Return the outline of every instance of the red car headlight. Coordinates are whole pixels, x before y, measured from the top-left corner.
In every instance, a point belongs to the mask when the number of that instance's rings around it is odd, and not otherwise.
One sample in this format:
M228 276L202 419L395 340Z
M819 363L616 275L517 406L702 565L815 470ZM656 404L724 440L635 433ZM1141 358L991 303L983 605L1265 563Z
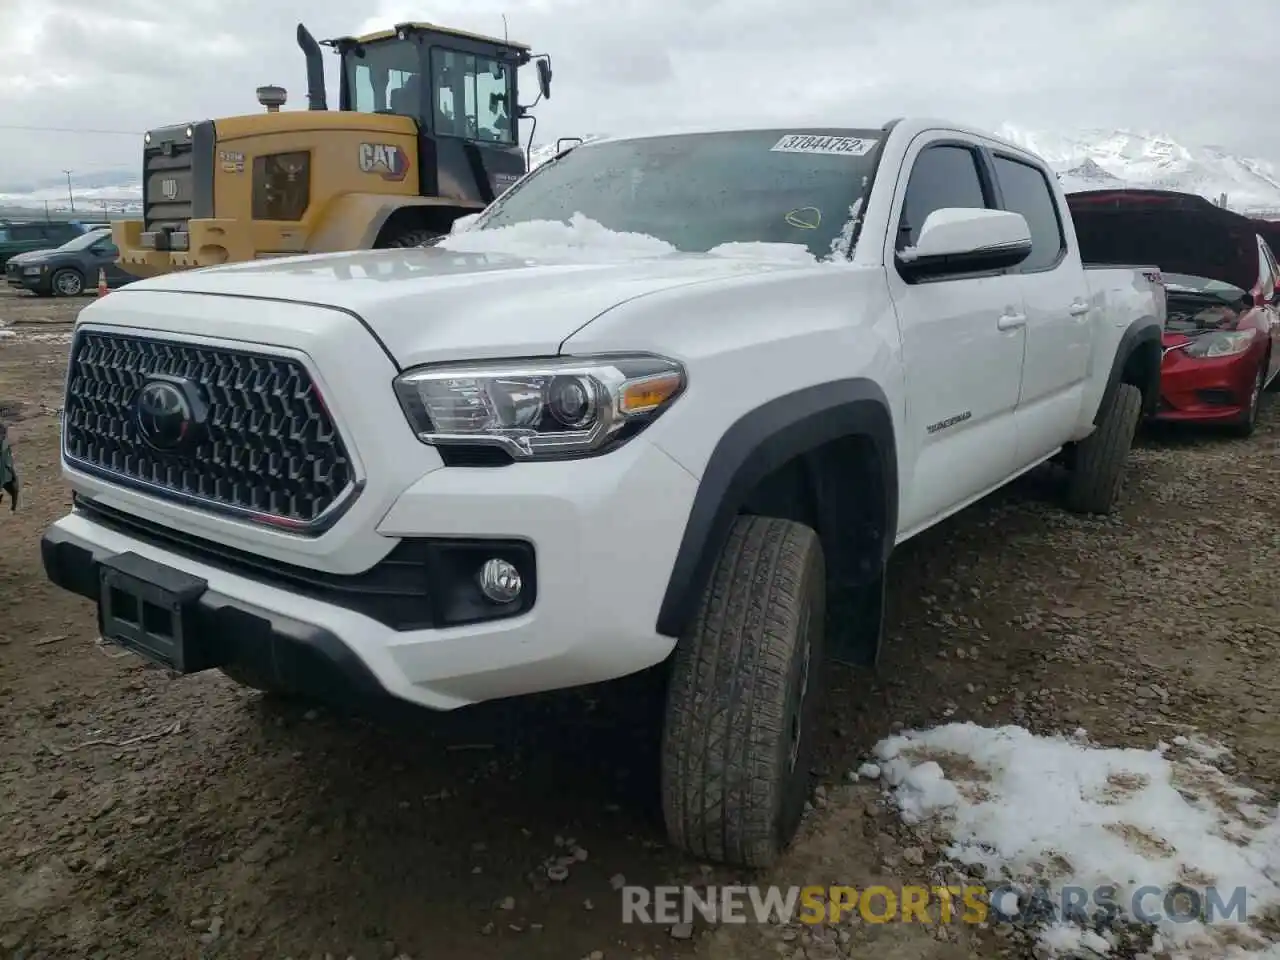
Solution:
M1258 333L1256 329L1251 329L1236 331L1217 331L1199 336L1183 348L1186 355L1196 358L1217 358L1242 354L1249 349Z

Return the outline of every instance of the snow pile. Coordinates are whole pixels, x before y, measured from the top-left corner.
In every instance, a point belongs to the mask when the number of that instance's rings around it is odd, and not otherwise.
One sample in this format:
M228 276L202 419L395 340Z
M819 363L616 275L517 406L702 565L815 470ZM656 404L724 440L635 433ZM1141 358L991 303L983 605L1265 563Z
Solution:
M616 232L580 213L575 213L567 223L548 220L518 223L510 226L451 234L437 243L435 248L467 253L496 253L529 258L569 258L575 260L615 260L621 257L655 257L677 253L677 248L666 242L645 234Z
M574 262L614 262L620 259L659 257L681 253L674 245L646 234L614 231L579 212L572 215L567 223L549 220L531 221L491 229L473 230L464 227L436 243L435 248L464 253L492 253L530 259L567 260ZM708 251L708 255L738 260L815 263L819 262L805 246L793 243L734 243L723 243Z
M1038 737L1019 727L985 728L967 722L891 737L876 745L879 771L906 823L926 822L952 839L945 855L984 876L988 891L1007 883L1012 890L993 894L992 909L1010 917L1029 904L1032 890L1043 883L1058 914L1038 930L1041 947L1051 955L1107 955L1118 942L1116 932L1096 917L1095 890L1110 887L1121 921L1153 931L1151 954L1171 958L1280 958L1280 948L1265 931L1280 913L1280 836L1280 820L1256 792L1232 782L1215 764L1228 755L1223 747L1180 737L1153 750L1107 749L1088 744L1080 730L1074 739ZM1166 916L1164 892L1179 885L1196 891L1217 915L1182 921ZM1090 925L1062 916L1065 886L1087 890ZM1230 904L1240 889L1247 891L1244 921Z
M801 244L781 242L728 242L712 248L707 253L715 256L747 260L782 260L812 264L817 260L806 246Z

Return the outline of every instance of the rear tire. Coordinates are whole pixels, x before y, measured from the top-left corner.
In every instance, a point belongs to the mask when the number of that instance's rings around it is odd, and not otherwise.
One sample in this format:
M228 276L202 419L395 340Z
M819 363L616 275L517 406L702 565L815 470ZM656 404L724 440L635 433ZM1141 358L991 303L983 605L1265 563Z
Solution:
M385 235L379 237L375 245L377 249L422 247L429 242L445 235L439 231L428 228L416 228L406 227L393 229Z
M1068 509L1076 513L1109 514L1114 507L1121 489L1128 457L1142 412L1143 397L1138 387L1122 383L1118 387L1100 422L1089 436L1077 444L1069 480L1066 499Z
M745 516L735 522L700 604L689 636L676 647L668 690L661 762L662 804L670 841L696 858L742 867L764 867L774 862L796 834L808 796L811 761L824 666L826 564L817 534L802 524L776 518Z

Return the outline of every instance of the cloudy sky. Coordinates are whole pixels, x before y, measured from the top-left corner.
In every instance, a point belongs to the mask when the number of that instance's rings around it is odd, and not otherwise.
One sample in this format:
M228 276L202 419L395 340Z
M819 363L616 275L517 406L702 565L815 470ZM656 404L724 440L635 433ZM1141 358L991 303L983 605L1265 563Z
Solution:
M1068 131L1087 126L1161 131L1188 145L1214 143L1233 151L1280 162L1280 2L1273 0L816 0L437 0L430 2L315 0L0 0L0 143L0 191L59 177L65 167L78 176L138 165L141 131L164 123L258 111L254 87L273 82L289 89L289 108L306 108L303 60L293 38L299 18L320 38L361 32L408 19L429 19L478 32L501 34L505 12L511 37L554 55L553 98L538 107L540 140L589 132L619 132L655 124L828 117L854 125L877 125L892 116L923 113L994 127L1007 120L1029 129ZM331 95L336 95L335 57L327 55ZM23 129L54 126L70 132Z

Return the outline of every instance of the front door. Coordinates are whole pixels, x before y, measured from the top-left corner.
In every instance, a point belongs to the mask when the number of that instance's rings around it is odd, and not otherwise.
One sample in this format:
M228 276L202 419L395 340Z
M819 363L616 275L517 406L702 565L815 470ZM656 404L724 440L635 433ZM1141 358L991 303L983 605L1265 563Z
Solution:
M905 185L898 183L893 222L899 223L898 234L886 243L886 270L902 336L906 410L901 462L910 465L900 505L899 540L1003 483L1017 468L1017 440L1014 413L1019 398L1026 334L1021 278L1010 272L940 276L908 283L897 270L893 253L913 244L926 217L936 209L995 207L993 188L981 156L972 144L957 142L940 134L924 134L912 143L905 161L911 171Z

